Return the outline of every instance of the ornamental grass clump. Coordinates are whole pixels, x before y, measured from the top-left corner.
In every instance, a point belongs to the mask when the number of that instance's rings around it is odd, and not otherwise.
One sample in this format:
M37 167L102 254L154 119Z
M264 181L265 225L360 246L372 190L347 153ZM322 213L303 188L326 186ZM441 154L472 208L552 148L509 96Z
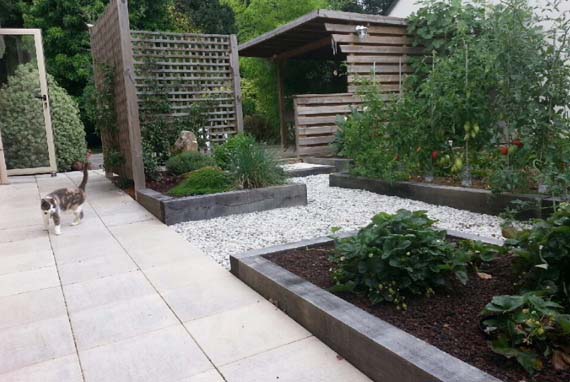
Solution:
M349 238L337 240L335 254L331 259L335 266L332 275L336 283L332 290L338 292L352 292L366 296L374 303L388 302L396 304L399 309L407 309L406 298L413 295L432 296L438 289L449 287L453 277L465 284L468 278L467 271L470 257L467 252L458 251L455 246L446 241L446 233L433 228L435 221L429 219L424 211L415 211L399 210L396 214L380 213L373 218L371 224L359 231L357 235Z
M223 169L229 172L237 184L238 188L245 189L261 188L280 184L284 183L285 179L284 173L273 156L251 136L241 134L232 138L215 150L214 156L218 165Z

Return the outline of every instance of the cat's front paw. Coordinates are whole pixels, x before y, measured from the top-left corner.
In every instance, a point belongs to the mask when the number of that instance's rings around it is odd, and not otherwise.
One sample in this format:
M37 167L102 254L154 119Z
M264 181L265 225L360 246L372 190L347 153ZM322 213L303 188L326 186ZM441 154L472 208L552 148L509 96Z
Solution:
M57 234L58 236L61 235L62 231L61 233L61 228L58 226L56 226L54 230L56 236Z

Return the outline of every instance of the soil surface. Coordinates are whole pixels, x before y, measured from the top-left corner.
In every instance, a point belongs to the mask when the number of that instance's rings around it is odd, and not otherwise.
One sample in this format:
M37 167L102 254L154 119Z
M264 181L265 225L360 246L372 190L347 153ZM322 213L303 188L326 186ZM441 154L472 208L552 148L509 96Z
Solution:
M180 182L182 177L178 176L167 175L163 175L157 180L147 180L146 183L147 188L149 188L155 191L166 194L168 190L169 190L175 186Z
M461 184L462 180L458 178L446 177L434 177L433 182L427 182L423 176L415 176L410 179L410 181L415 183L430 184L459 187L465 187ZM473 179L471 186L466 188L484 189L489 190L490 186L482 180L478 179Z
M508 360L492 352L488 346L486 337L480 328L479 314L486 304L490 302L493 296L516 293L513 285L515 278L512 272L512 261L510 257L504 257L481 267L480 271L492 275L492 279L484 280L472 273L467 285L453 285L452 291L440 291L434 297L409 299L407 311L403 312L388 304L371 305L366 298L348 294L338 295L349 302L462 360L506 382L534 381L539 382L570 382L570 371L558 372L547 364L544 371L532 379L528 375L515 361ZM304 248L280 254L265 256L271 261L324 289L328 289L334 284L329 271L334 265L328 260L333 251L332 244L308 249Z

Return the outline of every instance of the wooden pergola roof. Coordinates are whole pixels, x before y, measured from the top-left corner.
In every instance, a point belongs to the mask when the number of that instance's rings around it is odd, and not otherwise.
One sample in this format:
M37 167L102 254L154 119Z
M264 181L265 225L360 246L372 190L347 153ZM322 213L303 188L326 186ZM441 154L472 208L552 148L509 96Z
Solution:
M327 30L326 24L341 24L349 27L358 25L371 26L406 26L406 21L401 18L326 10L316 10L289 23L264 34L239 46L239 55L243 57L252 57L269 58L279 61L291 58L302 59L338 59L333 48L332 32Z

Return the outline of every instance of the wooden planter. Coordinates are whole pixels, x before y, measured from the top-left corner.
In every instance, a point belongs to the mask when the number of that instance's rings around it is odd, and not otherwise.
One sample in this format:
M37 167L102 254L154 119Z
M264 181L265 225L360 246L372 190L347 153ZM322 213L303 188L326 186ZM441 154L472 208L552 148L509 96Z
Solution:
M347 174L336 173L329 176L329 183L331 187L337 187L355 189L361 189L380 194L422 201L430 204L446 206L478 213L493 215L499 215L514 201L532 202L532 206L521 213L521 218L543 218L552 212L553 199L544 195L532 194L513 194L507 193L495 194L487 190L411 182L389 182L382 180L354 176Z
M137 191L137 201L165 224L170 225L186 221L202 220L235 214L247 213L278 208L307 205L307 192L305 184L288 184L286 185L276 186L257 189L234 191L216 194L176 198L165 195L150 189L144 189Z
M278 307L360 370L374 381L385 382L499 382L501 381L480 370L407 333L328 292L277 265L264 257L266 255L286 252L291 250L321 245L332 242L331 238L320 238L248 252L230 257L232 273L266 298L276 303ZM451 236L472 240L476 237L450 231ZM485 240L493 244L499 244L498 240Z

